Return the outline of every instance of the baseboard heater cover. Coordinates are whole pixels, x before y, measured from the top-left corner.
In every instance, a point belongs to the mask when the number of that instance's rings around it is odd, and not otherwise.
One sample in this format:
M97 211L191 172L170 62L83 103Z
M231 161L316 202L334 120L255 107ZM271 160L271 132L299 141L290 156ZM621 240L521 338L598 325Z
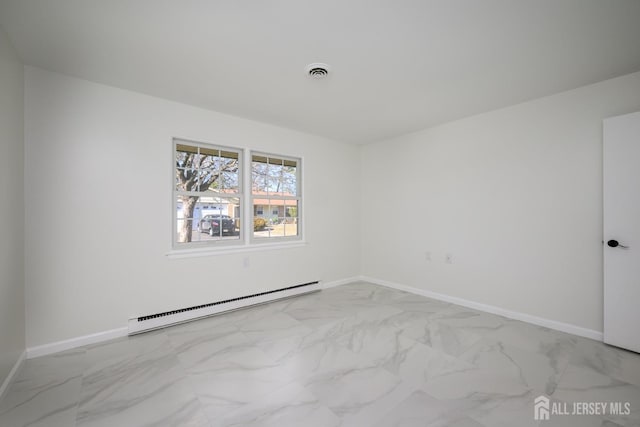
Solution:
M133 335L153 330L210 316L221 313L298 295L319 291L322 289L319 281L314 281L306 283L250 295L180 309L132 318L128 322L128 334Z

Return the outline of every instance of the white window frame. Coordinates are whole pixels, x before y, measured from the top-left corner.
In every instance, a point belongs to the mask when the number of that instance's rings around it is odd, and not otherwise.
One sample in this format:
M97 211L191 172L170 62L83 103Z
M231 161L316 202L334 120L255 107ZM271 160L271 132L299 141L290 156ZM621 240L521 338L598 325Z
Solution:
M248 188L246 189L249 196L249 205L251 208L246 210L251 214L247 221L250 231L249 243L257 245L264 245L273 244L279 242L298 242L303 241L304 236L303 205L303 183L302 179L303 159L299 157L259 151L250 151L247 157L247 176ZM259 156L294 161L296 162L296 196L259 195L254 197L252 185L252 164L254 156ZM281 236L255 237L253 229L254 220L256 216L254 210L254 198L262 199L266 198L276 200L297 200L297 235L293 236ZM269 205L266 211L272 214L273 207Z
M174 136L171 140L171 166L170 170L171 184L171 231L169 239L169 250L165 255L171 259L201 257L258 251L277 250L289 248L298 248L306 246L303 215L304 211L303 200L304 189L303 184L303 156L297 156L274 154L261 151L253 151L247 147L235 147L202 140ZM238 152L239 174L238 178L239 192L235 195L227 197L240 199L240 238L233 240L201 241L185 243L177 243L177 191L175 182L176 160L176 143L181 143L234 152ZM297 161L296 174L297 195L298 203L297 236L275 236L267 238L253 238L253 221L254 217L252 188L251 184L252 172L251 167L253 154L282 159ZM268 205L263 211L267 213Z
M192 250L208 250L216 248L224 248L237 247L245 244L246 240L246 234L244 225L245 221L245 208L246 198L244 194L245 186L245 172L244 149L182 138L172 138L172 189L171 193L172 197L172 252L180 252ZM178 232L177 228L178 214L177 198L181 194L187 194L201 197L204 194L200 192L190 192L178 191L176 187L176 154L178 145L184 145L215 150L232 152L238 154L238 192L233 194L217 196L222 199L238 199L240 208L240 227L238 239L227 239L184 242L178 242Z

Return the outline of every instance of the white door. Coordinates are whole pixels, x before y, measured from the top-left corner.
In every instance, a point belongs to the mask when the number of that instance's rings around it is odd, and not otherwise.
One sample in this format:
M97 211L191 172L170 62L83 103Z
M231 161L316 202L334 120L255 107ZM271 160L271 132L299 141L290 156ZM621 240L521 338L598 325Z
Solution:
M604 119L604 160L603 164L604 180L603 189L604 195L604 341L609 344L635 351L640 353L640 112Z

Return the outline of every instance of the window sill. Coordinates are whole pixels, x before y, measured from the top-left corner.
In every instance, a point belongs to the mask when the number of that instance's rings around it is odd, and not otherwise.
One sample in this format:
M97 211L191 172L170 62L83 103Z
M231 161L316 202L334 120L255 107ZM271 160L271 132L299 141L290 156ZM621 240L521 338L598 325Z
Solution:
M172 250L166 253L166 256L171 259L176 259L200 257L235 254L271 250L286 249L303 247L308 244L304 241L289 241L291 242L267 243L258 243L214 248L212 247Z

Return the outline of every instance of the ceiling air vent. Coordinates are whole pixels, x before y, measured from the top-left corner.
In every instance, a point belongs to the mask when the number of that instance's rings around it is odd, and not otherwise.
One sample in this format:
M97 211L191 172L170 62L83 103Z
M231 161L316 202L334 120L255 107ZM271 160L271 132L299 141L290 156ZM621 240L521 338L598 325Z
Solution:
M311 63L306 68L307 74L312 78L316 79L320 79L324 78L329 74L330 66L326 64L322 63Z

